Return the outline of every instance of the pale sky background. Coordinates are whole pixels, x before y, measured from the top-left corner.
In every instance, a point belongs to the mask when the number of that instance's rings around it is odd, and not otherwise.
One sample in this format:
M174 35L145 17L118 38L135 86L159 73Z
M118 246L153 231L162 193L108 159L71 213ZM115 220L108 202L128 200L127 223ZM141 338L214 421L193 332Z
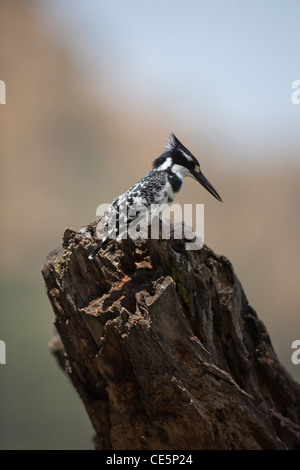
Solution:
M129 112L138 113L139 104L155 103L160 115L168 122L181 121L195 133L199 129L214 141L214 145L227 148L233 165L257 163L263 158L265 164L299 164L300 136L300 106L291 103L292 82L300 78L300 0L281 1L195 0L180 1L170 0L159 1L109 0L43 0L35 4L51 35L70 44L71 37L72 48L82 65L82 84L89 87L96 100L104 97L113 98L115 110L127 108ZM107 73L107 90L99 90L99 76L103 77Z
M299 382L300 365L291 364L292 342L299 338L300 190L300 105L291 104L292 82L300 79L300 0L139 0L1 0L1 77L6 82L7 100L0 116L2 229L1 238L1 339L7 344L7 365L1 368L0 407L0 449L92 448L92 428L79 397L49 353L47 344L53 333L54 314L46 294L40 268L50 250L61 245L61 236L67 226L77 229L95 219L98 204L111 201L146 174L154 158L158 157L171 130L199 159L204 173L222 196L225 204L220 204L193 180L187 180L175 203L205 203L205 243L231 261L249 300L266 326L281 362Z

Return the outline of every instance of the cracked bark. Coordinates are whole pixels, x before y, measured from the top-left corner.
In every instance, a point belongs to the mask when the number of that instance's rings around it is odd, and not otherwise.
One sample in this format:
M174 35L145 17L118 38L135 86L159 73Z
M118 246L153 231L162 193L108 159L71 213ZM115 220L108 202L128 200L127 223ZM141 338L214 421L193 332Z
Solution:
M267 331L248 301L230 262L223 256L219 256L206 246L198 251L185 251L183 240L131 240L113 241L92 260L87 259L94 246L95 223L88 225L86 234L69 229L63 235L63 246L50 253L42 269L49 298L55 314L55 326L59 335L52 343L52 350L79 394L95 429L95 449L133 449L170 450L215 449L300 449L300 388L280 363L274 351Z

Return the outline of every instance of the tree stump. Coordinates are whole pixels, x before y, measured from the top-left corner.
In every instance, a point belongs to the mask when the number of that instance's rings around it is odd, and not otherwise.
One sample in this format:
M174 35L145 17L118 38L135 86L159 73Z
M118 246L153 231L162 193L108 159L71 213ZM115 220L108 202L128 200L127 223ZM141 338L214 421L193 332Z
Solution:
M95 449L134 450L257 449L300 449L300 388L280 363L274 351L267 331L248 301L228 259L217 255L205 245L200 251L185 251L184 240L130 240L113 241L92 260L87 259L95 245L95 222L81 231L66 229L63 238L63 247L50 253L42 269L49 298L55 314L55 326L59 336L52 343L52 349L80 396L96 432Z

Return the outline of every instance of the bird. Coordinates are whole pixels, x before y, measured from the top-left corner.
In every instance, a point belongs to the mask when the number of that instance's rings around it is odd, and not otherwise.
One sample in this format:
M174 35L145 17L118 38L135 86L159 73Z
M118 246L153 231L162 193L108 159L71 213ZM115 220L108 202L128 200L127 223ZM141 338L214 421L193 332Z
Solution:
M106 230L101 240L89 256L89 259L93 259L100 249L106 245L110 239L115 238L134 221L138 222L145 214L145 210L149 214L153 215L153 211L159 212L160 208L170 205L182 187L185 177L191 177L198 181L203 187L219 201L223 202L219 194L207 179L201 171L199 162L196 158L179 140L172 132L168 139L165 150L161 155L153 161L153 167L151 171L138 182L123 194L117 197L111 204L102 222L103 226Z

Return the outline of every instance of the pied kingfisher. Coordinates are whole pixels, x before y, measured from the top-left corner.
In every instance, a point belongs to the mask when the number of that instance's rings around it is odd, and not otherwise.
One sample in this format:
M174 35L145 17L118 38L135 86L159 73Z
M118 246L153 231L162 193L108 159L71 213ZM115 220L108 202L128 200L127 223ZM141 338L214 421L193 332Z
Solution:
M192 154L177 138L172 132L167 143L165 152L153 162L153 169L143 178L122 195L118 197L112 202L102 223L106 231L100 242L88 258L91 259L110 238L114 238L120 234L123 228L127 229L129 223L139 219L143 208L153 215L152 207L156 207L156 211L164 205L172 203L174 198L181 188L185 177L193 177L208 191L218 200L222 202L221 198L215 189L205 177L201 171L199 162ZM121 214L126 214L125 219L121 219Z

